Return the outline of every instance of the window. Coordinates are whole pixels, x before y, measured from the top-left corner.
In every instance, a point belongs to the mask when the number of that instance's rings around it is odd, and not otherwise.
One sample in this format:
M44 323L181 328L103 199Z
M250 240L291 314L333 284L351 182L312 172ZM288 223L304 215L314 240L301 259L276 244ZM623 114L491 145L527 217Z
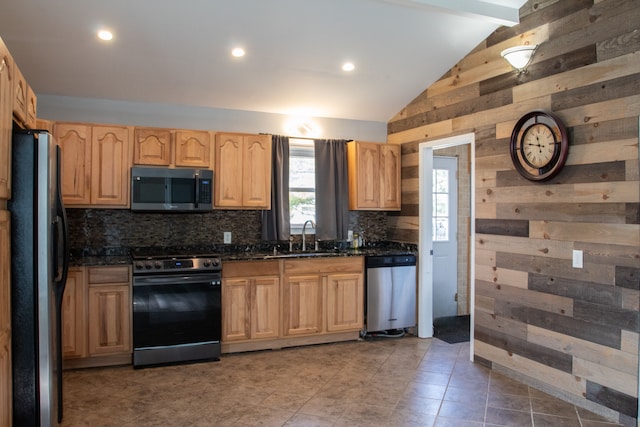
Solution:
M449 171L445 169L433 169L433 241L449 241L449 225L448 221L449 211Z
M315 206L315 154L313 141L309 140L291 138L289 150L289 192L290 220L291 234L301 234L304 222L310 219L315 222L316 211Z

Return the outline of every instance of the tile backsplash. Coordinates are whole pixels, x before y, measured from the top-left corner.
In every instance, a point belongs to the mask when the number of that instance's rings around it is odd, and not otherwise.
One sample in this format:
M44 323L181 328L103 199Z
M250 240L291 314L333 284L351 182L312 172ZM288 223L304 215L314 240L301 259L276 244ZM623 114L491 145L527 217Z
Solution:
M71 249L79 249L90 248L100 250L107 248L126 248L146 246L203 246L223 244L224 231L232 232L232 244L240 244L253 245L261 243L261 211L229 210L215 210L205 213L147 213L118 209L93 209L71 208L67 210ZM387 237L387 217L385 212L350 211L350 228L356 232L363 232L367 242L385 241ZM299 236L295 236L294 241L299 240Z

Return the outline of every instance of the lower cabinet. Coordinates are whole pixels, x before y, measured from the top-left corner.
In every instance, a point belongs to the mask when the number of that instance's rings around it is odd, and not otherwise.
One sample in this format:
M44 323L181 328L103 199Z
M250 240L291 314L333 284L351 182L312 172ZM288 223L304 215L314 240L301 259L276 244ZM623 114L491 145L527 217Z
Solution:
M223 264L222 303L222 341L231 341L270 338L275 338L279 337L280 311L280 290L279 265L277 261L251 261L249 262L229 262Z
M285 261L283 285L284 335L301 335L359 330L363 328L364 304L363 257L343 257L341 258L322 258Z
M100 366L114 364L130 363L132 345L131 334L131 272L129 266L105 266L103 267L78 267L70 268L62 304L63 350L66 367Z
M364 305L363 257L331 257L327 258L253 261L230 261L223 263L222 302L222 336L223 352L244 351L356 339L363 327Z

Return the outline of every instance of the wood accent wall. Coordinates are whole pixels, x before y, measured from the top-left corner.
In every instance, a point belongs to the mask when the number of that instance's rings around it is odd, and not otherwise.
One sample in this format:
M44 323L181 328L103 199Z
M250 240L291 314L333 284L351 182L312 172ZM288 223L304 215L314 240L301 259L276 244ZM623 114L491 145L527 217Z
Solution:
M476 201L475 285L475 360L578 404L614 417L627 424L635 423L637 415L640 284L640 190L638 133L640 109L640 1L630 0L530 0L520 9L520 25L499 28L443 76L410 103L388 123L388 143L402 144L403 174L403 206L399 216L389 216L390 239L418 243L418 209L417 150L420 142L475 132ZM511 163L508 146L511 131L518 118L536 108L557 113L569 130L571 145L566 168L548 183L532 183L520 177ZM518 76L499 54L504 48L527 43L540 45L527 74ZM572 250L584 252L584 269L572 268Z

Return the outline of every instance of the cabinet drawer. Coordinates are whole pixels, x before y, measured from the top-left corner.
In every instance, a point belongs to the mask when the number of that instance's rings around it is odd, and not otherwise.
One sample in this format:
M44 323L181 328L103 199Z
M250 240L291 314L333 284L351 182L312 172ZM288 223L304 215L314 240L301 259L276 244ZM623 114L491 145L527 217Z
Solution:
M295 274L319 274L323 275L335 273L345 273L349 272L358 273L363 273L363 257L357 256L349 256L347 257L333 257L310 259L291 259L284 261L284 271L286 275Z
M279 261L275 260L270 260L268 261L232 261L224 262L222 272L223 278L240 277L269 276L279 276Z
M90 267L88 273L88 281L90 285L96 284L115 283L126 283L130 282L130 266L119 266L117 267Z

